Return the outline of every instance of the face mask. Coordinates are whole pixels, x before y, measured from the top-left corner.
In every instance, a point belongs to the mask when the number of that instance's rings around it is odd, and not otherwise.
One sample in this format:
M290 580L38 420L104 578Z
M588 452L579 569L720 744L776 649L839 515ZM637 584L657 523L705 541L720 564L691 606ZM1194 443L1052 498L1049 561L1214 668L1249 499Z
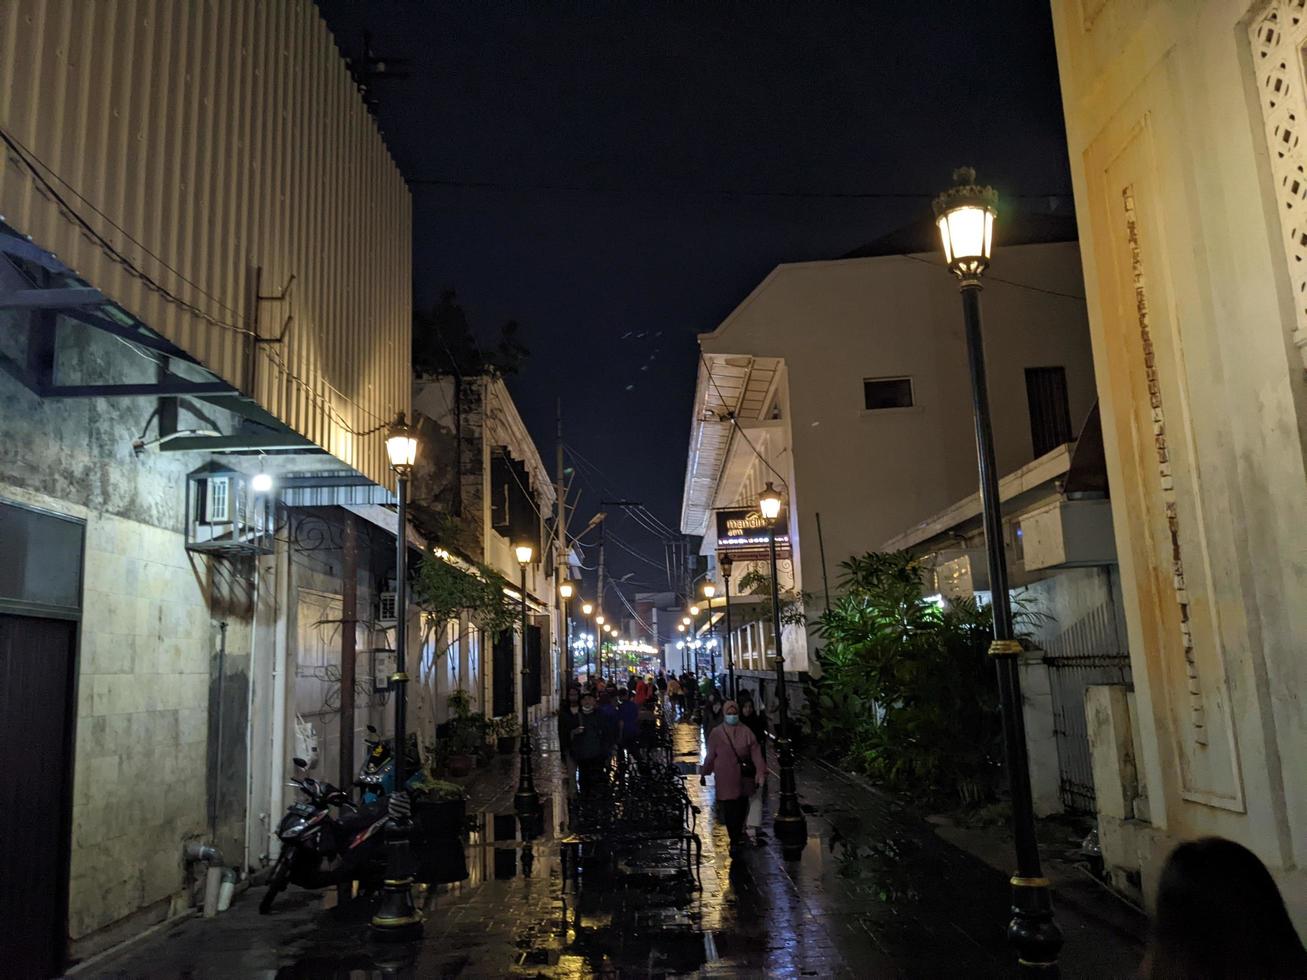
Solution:
M588 714L592 714L595 708L592 707L583 707L582 709L583 713Z
M725 717L725 722L729 725L734 725L738 724L739 720L739 716L735 714L726 714Z

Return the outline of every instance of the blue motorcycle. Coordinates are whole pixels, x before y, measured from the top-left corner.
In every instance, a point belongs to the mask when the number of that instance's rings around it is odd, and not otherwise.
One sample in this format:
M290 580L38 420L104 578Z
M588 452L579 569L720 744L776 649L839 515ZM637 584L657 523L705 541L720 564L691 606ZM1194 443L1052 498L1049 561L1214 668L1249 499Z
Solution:
M368 746L368 753L355 781L361 792L361 802L366 804L375 802L395 792L395 764L392 740L381 738L373 725L368 725L364 743ZM413 790L421 780L421 767L415 734L410 734L406 756L407 770L410 774L406 782L407 789Z

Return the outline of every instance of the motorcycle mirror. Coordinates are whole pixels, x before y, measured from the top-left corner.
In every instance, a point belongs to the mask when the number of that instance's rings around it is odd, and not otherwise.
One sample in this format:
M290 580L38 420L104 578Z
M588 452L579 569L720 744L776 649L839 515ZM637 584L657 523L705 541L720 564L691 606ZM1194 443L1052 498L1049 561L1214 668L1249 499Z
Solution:
M293 757L292 761L295 766L302 769L307 769L308 765L307 761L299 757Z

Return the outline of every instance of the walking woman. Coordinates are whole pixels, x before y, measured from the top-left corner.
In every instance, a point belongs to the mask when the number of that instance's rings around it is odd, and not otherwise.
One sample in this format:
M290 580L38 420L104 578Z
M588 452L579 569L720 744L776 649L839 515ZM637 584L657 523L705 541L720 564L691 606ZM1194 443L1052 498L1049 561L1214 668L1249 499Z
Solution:
M760 745L750 729L741 724L738 703L731 699L725 703L723 724L716 726L708 737L705 761L701 768L701 784L707 775L715 775L716 797L729 835L731 856L736 856L745 841L744 826L751 796L758 792L759 778L765 771Z
M762 846L765 840L765 836L762 830L762 810L763 794L767 787L767 775L766 764L768 749L768 724L766 716L760 713L751 697L740 698L741 716L741 724L750 730L759 744L764 762L764 767L759 773L760 792L754 794L750 799L746 823L746 830L755 846Z

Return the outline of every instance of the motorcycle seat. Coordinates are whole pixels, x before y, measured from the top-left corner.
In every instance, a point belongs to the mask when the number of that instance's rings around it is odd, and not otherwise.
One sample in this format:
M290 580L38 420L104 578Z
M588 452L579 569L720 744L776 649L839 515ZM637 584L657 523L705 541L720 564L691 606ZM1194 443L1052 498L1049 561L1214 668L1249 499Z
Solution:
M384 802L377 803L361 804L357 811L343 809L340 814L338 822L341 828L350 833L355 833L368 827L378 819L384 817L388 811Z

